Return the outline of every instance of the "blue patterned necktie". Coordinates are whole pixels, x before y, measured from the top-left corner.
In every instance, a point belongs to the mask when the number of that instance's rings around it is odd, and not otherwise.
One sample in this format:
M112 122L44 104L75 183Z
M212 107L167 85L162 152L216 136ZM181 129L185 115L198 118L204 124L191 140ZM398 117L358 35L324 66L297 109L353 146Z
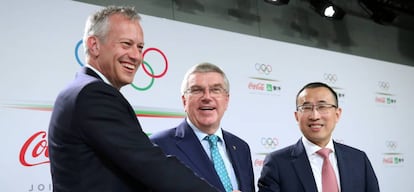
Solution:
M228 174L226 169L222 158L219 152L217 145L218 137L215 135L208 135L210 136L206 136L207 141L209 142L210 146L211 157L216 171L226 191L226 192L230 192L234 189L232 189L232 185Z

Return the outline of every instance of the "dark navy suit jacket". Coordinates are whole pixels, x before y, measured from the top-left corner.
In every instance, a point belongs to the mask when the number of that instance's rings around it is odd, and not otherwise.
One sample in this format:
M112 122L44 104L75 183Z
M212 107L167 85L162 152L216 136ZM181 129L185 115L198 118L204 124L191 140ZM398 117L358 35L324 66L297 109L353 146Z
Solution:
M317 188L305 149L301 140L300 140L295 144L271 153L266 156L260 177L258 181L259 192L317 192ZM367 155L363 151L338 143L334 142L335 154L336 155L340 178L341 192L379 192L379 188L378 181Z
M159 145L166 154L173 155L175 156L194 171L198 175L205 179L211 184L222 191L224 191L224 187L223 187L211 161L199 141L194 132L185 120L180 124L174 128L163 131L150 136L150 138L155 144ZM228 132L223 130L223 135L228 153L238 181L239 189L243 192L255 192L254 183L254 177L250 149L247 143L238 137Z
M201 191L210 192L217 191L205 181L196 177L192 170L182 164L175 158L167 158L160 148L154 146L143 131L132 107L119 91L106 83L91 69L83 68L77 75L74 81L60 93L55 103L49 127L48 135L50 162L53 186L55 192L65 191L84 192L130 192L134 191L147 192L164 191L189 192Z

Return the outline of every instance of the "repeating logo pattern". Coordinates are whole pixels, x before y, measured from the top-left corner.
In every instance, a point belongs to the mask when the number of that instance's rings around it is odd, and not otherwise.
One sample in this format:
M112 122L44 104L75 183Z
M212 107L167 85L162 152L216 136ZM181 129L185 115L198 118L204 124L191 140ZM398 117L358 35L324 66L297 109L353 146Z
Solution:
M253 66L254 71L255 75L251 77L249 77L249 82L247 86L247 87L250 92L251 93L256 94L273 95L278 94L280 93L282 88L279 84L279 81L268 77L273 73L273 69L272 65L268 64L260 63L255 63Z
M405 158L403 153L398 152L398 145L397 141L391 140L387 140L389 141L385 141L385 147L387 151L383 155L383 157L382 161L384 165L391 166L400 166L404 165Z
M326 82L329 84L335 84L338 80L338 78L336 74L328 73L324 73L323 78L325 81Z
M262 137L261 140L261 145L266 149L275 149L279 144L279 142L277 138L276 137L270 138L272 137Z
M337 93L338 99L344 99L345 97L345 93L343 89L343 88L334 85L339 81L338 75L334 73L324 73L322 77L323 81L331 86L335 91Z
M375 99L375 103L384 105L388 106L392 106L396 104L397 102L397 100L396 95L390 92L391 88L391 84L387 81L381 80L377 82L377 87L378 91L376 93Z
M266 64L256 63L255 66L256 71L257 71L261 74L269 75L272 71L272 66L268 64Z
M381 90L388 91L390 87L390 83L385 81L378 81L378 86Z

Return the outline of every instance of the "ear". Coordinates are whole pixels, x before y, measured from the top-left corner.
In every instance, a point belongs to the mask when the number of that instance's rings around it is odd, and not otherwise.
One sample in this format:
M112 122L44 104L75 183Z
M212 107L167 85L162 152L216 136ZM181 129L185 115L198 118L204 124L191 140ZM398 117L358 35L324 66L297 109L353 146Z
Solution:
M184 108L186 105L187 101L185 97L185 95L182 95L181 97Z
M296 110L294 113L295 118L297 122L299 121L298 112Z
M90 55L93 56L98 56L99 54L99 41L97 37L95 36L91 36L87 38L87 40L86 44L88 48L89 52Z
M335 114L336 112L336 123L338 123L340 118L341 118L342 110L343 109L339 107L337 108Z
M230 97L229 99L230 95L231 94L227 94L224 99L226 100L225 107L224 109L227 110L228 108L229 101Z

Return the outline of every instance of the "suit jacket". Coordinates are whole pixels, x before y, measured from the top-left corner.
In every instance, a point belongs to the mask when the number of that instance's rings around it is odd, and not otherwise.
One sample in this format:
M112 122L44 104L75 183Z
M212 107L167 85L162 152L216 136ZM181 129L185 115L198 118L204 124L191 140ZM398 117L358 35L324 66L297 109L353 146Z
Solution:
M258 181L259 192L317 192L317 188L305 149L301 140L300 140L295 144L271 153L266 156L259 180ZM376 175L367 156L364 152L354 148L334 142L335 153L337 160L340 178L341 192L379 192L379 187Z
M60 93L56 100L50 122L48 136L50 164L54 191L93 192L114 191L119 192L140 191L174 191L181 192L186 191L190 192L199 191L218 191L195 175L192 170L183 165L175 158L165 156L161 149L153 145L142 129L132 107L119 91L106 83L93 71L87 68L82 68L72 83Z
M163 131L150 136L151 141L160 146L165 153L171 155L175 156L199 175L220 190L225 191L223 186L214 168L213 164L206 153L194 132L185 120L180 124L174 128ZM254 183L254 177L250 149L247 143L238 137L228 132L223 130L223 138L225 141L226 147L237 178L240 190L244 192L255 192Z

